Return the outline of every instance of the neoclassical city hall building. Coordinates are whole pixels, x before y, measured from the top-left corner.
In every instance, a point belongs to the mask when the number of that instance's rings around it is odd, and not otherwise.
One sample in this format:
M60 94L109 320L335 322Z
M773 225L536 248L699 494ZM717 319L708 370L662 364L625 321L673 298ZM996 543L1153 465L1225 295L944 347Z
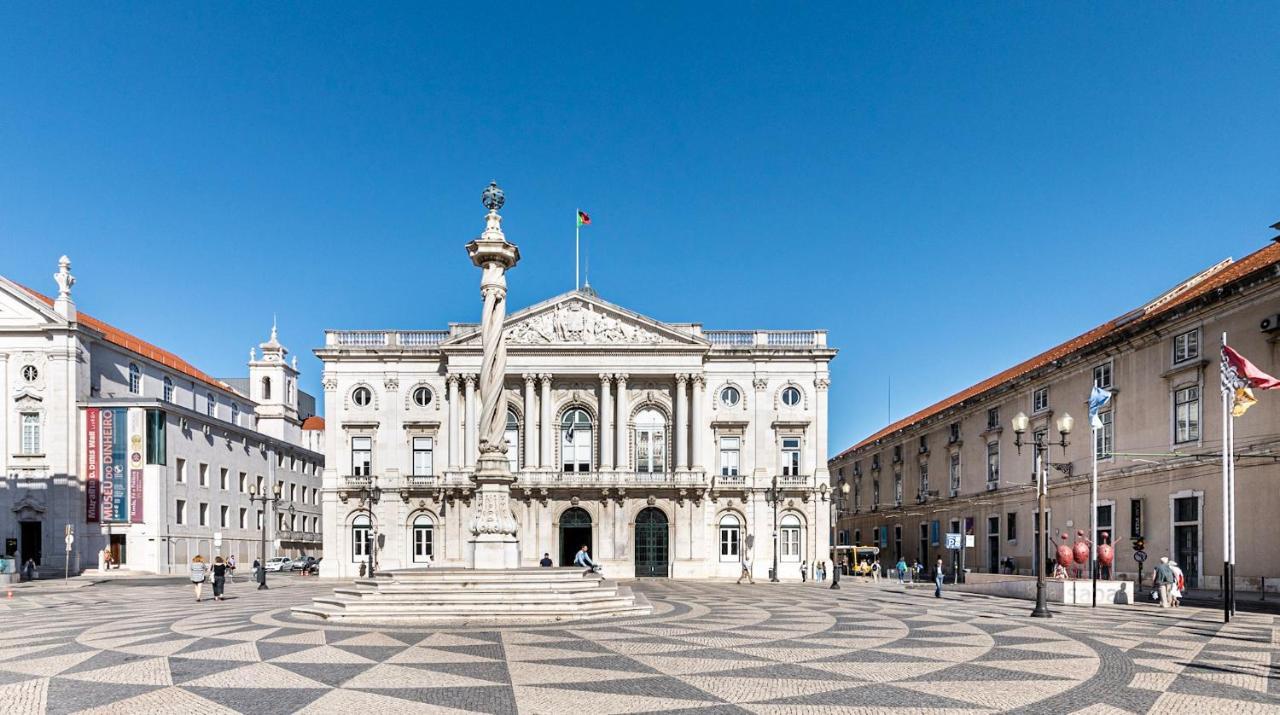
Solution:
M777 543L780 578L799 579L802 565L828 559L831 523L827 468L828 366L836 351L827 347L825 331L703 330L700 324L659 322L604 301L589 289L569 292L507 317L507 453L513 475L512 506L519 528L521 565L536 566L546 553L556 565L568 565L584 544L610 577L737 577L744 552L758 578L767 578ZM465 566L473 504L481 349L477 324L451 324L447 331L328 331L321 350L326 421L322 507L326 526L323 577L357 576L372 558L378 570L418 566Z

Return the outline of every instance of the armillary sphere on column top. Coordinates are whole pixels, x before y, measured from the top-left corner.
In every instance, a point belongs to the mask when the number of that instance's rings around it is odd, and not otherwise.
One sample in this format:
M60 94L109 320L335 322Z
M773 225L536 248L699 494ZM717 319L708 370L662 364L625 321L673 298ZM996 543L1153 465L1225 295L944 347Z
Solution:
M482 193L482 204L488 209L492 211L496 211L501 209L505 202L504 192L500 188L495 180L491 182Z

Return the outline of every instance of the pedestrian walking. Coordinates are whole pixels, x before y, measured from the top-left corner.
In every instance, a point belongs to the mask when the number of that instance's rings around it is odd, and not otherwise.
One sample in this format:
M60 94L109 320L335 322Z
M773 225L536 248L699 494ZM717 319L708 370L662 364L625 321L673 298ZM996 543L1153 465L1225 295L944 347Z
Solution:
M213 592L215 601L222 601L227 573L228 565L221 556L215 557L212 569L213 581Z
M234 582L235 573L237 562L236 557L233 553L228 559L229 581Z
M808 565L807 560L802 561L800 570L802 579L802 583L807 582Z
M942 557L939 557L936 562L934 571L935 593L935 598L942 598L942 590L945 574Z
M261 590L266 588L265 565L258 559L254 559L253 566L255 579L259 584L258 589ZM365 565L362 561L361 566L361 573L363 576Z
M904 558L900 557L895 567L899 581L905 585L907 578L907 565Z
M27 560L24 565L21 580L27 581L31 581L36 579L38 575L37 567L33 557Z
M541 567L552 567L553 563L549 556L549 553L545 553L539 563Z
M1161 608L1171 608L1170 594L1171 589L1176 582L1176 578L1168 557L1161 557L1160 562L1156 567L1153 579L1158 595Z
M820 583L825 582L827 573L825 561L820 561L817 566L817 578Z
M1174 575L1174 582L1170 590L1170 598L1172 607L1178 607L1185 591L1185 576L1183 571L1175 561L1170 561L1169 565Z
M190 580L194 588L195 598L196 602L200 602L202 593L203 585L208 575L207 566L202 556L196 555L191 562L190 571Z
M874 583L879 583L880 577L881 567L878 559L872 562L871 567L871 571L872 579Z
M738 584L741 584L743 578L747 578L750 584L754 584L752 572L752 560L750 554L750 550L745 548L740 551L740 575L737 581Z

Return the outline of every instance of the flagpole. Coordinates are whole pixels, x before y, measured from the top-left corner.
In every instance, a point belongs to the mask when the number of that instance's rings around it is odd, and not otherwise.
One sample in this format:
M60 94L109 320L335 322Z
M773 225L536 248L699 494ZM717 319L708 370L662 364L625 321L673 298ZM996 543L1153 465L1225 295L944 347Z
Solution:
M1231 612L1229 592L1230 572L1230 538L1229 479L1231 446L1230 445L1230 424L1231 420L1228 387L1225 371L1225 352L1220 360L1222 403L1222 441L1223 447L1222 470L1223 568L1222 572L1223 622L1230 623ZM1225 330L1222 334L1222 347L1226 347L1227 335Z
M1097 526L1097 492L1098 472L1097 427L1092 427L1091 434L1093 441L1091 446L1092 458L1091 504L1090 521L1092 535L1090 549L1090 562L1092 573L1092 607L1097 608L1097 583L1098 579L1097 548L1098 533Z
M575 208L575 291L580 288L579 275L579 243L580 231L579 210Z
M1236 491L1235 478L1234 445L1234 415L1230 419L1228 432L1230 440L1229 454L1230 460L1228 472L1228 509L1230 517L1229 525L1230 533L1230 549L1229 553L1230 569L1229 591L1230 595L1230 613L1235 616L1236 608L1235 583L1236 551L1236 512L1235 495Z

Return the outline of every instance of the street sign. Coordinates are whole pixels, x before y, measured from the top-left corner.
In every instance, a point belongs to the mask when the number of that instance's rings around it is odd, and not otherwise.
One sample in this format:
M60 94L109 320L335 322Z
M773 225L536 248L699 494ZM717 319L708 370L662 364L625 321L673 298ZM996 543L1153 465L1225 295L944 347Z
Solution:
M1147 559L1147 555L1145 551L1138 550L1134 552L1134 556L1133 557L1136 562L1141 563Z
M975 547L975 536L971 534L965 534L965 548L971 548Z
M959 533L947 533L945 536L945 548L949 550L957 550L961 549L961 542L962 535Z
M65 545L67 550L70 551L75 537L71 534L67 534L64 538Z

